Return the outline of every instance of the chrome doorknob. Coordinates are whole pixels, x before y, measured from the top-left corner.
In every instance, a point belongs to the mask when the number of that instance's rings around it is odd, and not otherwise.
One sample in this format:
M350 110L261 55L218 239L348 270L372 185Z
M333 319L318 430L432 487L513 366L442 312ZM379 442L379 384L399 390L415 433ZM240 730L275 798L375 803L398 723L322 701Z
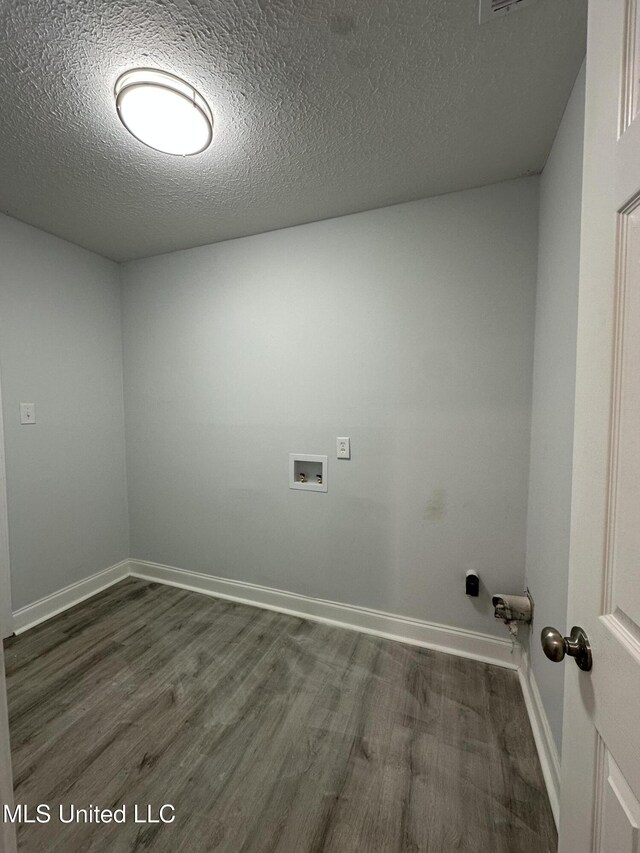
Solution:
M558 630L552 627L545 627L541 633L541 642L544 653L552 662L561 662L567 654L574 658L576 663L581 670L588 671L592 668L592 659L591 648L586 634L583 629L578 626L574 626L569 637L563 637Z

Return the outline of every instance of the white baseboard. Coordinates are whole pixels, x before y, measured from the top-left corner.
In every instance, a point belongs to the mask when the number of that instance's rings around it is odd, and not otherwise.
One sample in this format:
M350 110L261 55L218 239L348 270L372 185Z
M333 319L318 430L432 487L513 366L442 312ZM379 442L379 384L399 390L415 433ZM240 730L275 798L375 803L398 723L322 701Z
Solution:
M66 587L14 612L13 617L14 633L19 634L52 617L68 609L128 576L129 572L129 563L125 560Z
M281 590L139 560L125 560L14 612L14 632L19 634L75 605L127 577L132 576L250 605L440 651L516 670L520 664L520 646L513 648L511 642L490 635L361 607L301 595Z
M517 670L520 664L519 645L513 651L511 642L489 635L361 607L305 596L263 586L231 580L145 561L129 560L129 573L133 576L279 612L423 647L429 648Z
M560 779L560 759L535 678L532 671L529 658L526 652L522 652L522 659L518 674L535 741L538 754L556 826L559 827Z

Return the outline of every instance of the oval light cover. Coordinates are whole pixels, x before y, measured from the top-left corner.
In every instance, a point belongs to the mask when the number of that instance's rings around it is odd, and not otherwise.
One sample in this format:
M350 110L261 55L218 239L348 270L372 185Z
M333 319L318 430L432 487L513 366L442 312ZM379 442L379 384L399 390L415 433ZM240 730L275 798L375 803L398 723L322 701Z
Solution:
M213 118L210 108L202 96L189 84L170 73L153 69L132 69L119 76L115 86L116 108L121 121L130 133L141 142L154 149L169 154L186 156L202 152L210 145L213 132Z

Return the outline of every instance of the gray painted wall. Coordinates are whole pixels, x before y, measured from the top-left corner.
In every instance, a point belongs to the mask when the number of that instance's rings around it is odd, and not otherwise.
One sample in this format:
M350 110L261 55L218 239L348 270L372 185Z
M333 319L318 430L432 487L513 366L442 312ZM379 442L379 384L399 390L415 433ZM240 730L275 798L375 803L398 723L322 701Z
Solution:
M567 602L576 345L582 181L582 158L584 115L584 67L577 80L540 182L539 237L532 420L531 455L527 533L526 577L535 601L535 619L530 646L531 663L557 746L561 749L564 667L551 664L543 655L539 641L539 631L548 624L563 631L571 627L566 624Z
M0 214L0 361L5 438L13 610L21 607L126 558L129 551L124 441L120 280L118 265ZM20 426L19 402L36 403L37 424Z
M126 429L132 557L506 636L491 615L486 587L478 602L464 596L464 573L470 566L479 570L489 591L519 591L523 588L537 241L538 179L530 178L134 262L123 265ZM289 451L329 454L328 493L322 494L288 490ZM335 460L335 437L351 436L352 460Z

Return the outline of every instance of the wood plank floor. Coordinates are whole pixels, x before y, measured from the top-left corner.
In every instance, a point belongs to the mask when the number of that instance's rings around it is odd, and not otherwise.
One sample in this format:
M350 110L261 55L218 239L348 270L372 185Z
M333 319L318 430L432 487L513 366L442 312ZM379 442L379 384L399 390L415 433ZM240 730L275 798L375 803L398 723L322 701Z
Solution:
M373 853L404 851L491 853L549 853L556 850L556 834L516 673L464 659L131 578L5 644L16 802L52 805L52 822L19 827L20 851L217 851ZM177 818L173 824L60 824L57 806L116 808L125 803L130 817L133 806L174 804Z

